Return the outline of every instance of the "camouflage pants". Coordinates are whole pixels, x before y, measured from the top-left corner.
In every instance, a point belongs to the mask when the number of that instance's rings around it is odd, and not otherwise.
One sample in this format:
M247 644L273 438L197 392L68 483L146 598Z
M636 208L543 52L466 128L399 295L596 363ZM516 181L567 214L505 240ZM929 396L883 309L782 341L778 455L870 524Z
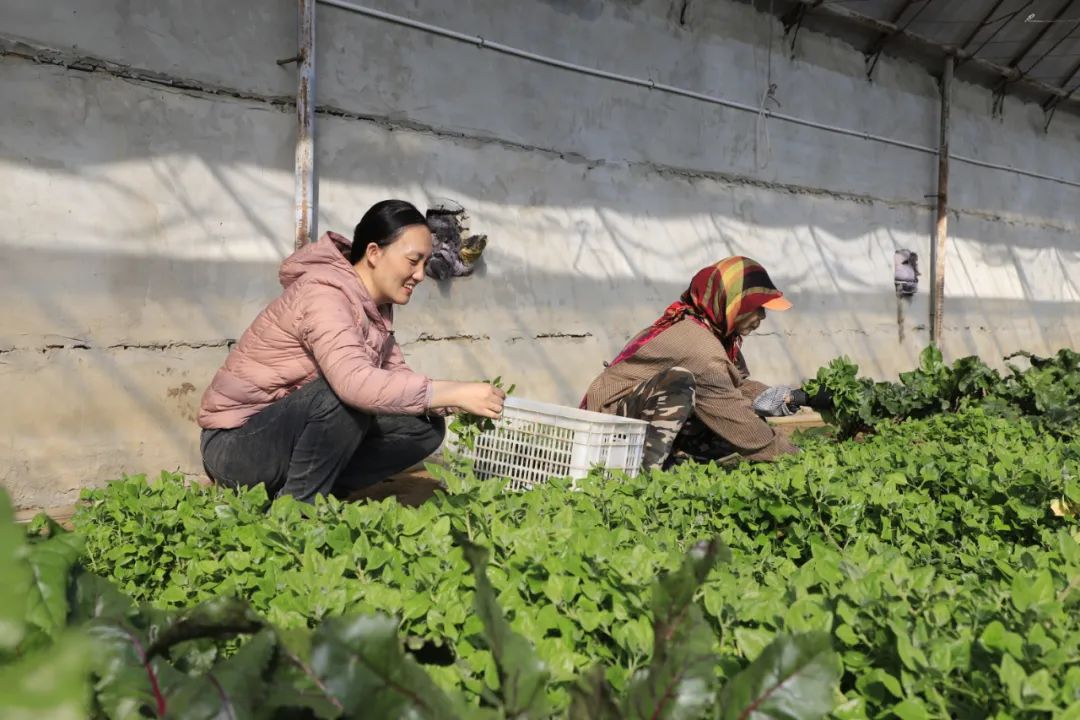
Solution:
M643 382L618 401L614 407L614 414L648 421L650 425L646 433L643 460L643 469L659 469L688 460L703 462L729 460L736 451L730 444L710 430L694 413L696 390L696 380L692 372L680 367L674 367Z

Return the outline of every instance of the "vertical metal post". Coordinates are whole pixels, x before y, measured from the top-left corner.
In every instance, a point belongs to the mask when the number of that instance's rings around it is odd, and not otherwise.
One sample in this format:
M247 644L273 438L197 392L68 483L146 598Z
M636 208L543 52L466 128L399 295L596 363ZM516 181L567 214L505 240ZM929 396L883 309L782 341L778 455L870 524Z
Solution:
M941 84L939 153L938 154L938 181L936 227L931 247L932 277L930 325L931 329L931 343L940 347L942 336L945 260L947 236L949 157L949 137L951 93L955 62L954 55L946 55Z
M315 192L315 158L314 147L315 113L315 52L316 0L298 0L298 52L297 131L295 157L295 247L299 248L316 238L317 222Z

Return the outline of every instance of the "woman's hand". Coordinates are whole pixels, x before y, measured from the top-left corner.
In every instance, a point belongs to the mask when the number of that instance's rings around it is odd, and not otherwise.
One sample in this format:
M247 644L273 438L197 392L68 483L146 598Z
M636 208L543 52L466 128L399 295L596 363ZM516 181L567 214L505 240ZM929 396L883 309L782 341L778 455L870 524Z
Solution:
M502 414L506 392L488 383L476 382L474 383L460 383L458 398L453 404L464 411L489 418L499 418Z
M501 416L506 392L488 383L476 382L433 381L434 390L430 406L434 408L453 407L472 414L495 419Z

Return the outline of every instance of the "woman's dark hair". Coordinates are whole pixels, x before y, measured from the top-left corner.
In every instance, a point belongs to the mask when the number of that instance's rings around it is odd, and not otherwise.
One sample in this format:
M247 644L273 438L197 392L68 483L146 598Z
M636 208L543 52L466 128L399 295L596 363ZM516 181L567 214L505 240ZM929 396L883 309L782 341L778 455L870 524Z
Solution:
M350 253L350 262L354 264L362 259L369 244L374 243L380 247L384 247L394 242L407 227L415 225L426 225L425 217L416 207L405 201L393 199L378 202L367 211L355 228Z

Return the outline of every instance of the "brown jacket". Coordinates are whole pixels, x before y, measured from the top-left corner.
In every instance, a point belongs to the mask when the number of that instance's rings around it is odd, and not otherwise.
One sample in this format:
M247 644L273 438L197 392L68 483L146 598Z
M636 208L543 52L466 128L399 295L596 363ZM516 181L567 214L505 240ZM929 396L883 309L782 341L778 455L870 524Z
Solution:
M797 452L797 448L776 432L752 410L751 402L767 386L747 379L748 372L740 354L737 364L730 361L722 344L710 331L693 321L687 319L678 322L655 337L630 358L604 370L591 384L586 394L586 410L611 412L617 402L636 387L661 372L677 366L692 372L696 380L695 413L712 431L736 447L743 456L750 460L770 461L785 453Z

